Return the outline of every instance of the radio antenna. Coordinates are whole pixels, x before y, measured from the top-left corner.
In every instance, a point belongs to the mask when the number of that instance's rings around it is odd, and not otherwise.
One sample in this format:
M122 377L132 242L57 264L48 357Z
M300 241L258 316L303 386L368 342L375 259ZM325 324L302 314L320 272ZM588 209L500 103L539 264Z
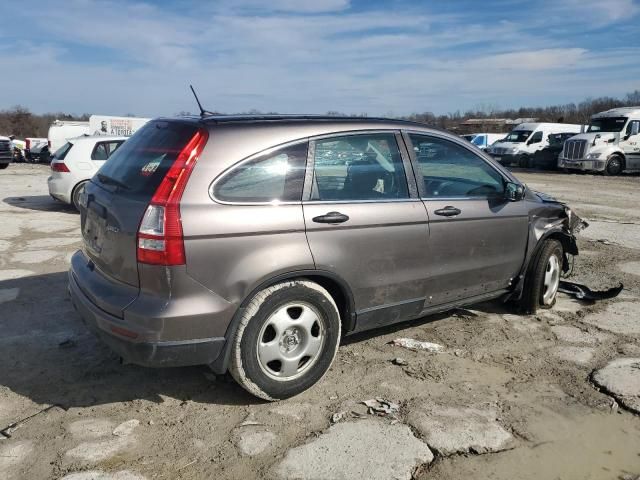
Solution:
M208 111L203 108L195 91L192 85L190 85L190 88L194 96L198 106L200 110L200 116L203 117L207 115L208 114L213 116L213 112Z

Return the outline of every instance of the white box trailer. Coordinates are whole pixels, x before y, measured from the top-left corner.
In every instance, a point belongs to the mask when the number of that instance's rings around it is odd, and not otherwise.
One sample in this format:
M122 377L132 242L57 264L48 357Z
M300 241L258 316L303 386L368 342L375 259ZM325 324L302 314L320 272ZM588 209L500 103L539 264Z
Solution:
M150 120L149 118L129 117L120 117L97 115L91 115L89 120L90 134L95 135L124 136L131 136L137 130Z
M91 115L88 121L61 121L57 120L50 126L48 134L49 151L52 155L60 148L66 144L68 139L86 135L129 136L133 135L134 132L151 119L146 118L132 117L124 117L100 115Z

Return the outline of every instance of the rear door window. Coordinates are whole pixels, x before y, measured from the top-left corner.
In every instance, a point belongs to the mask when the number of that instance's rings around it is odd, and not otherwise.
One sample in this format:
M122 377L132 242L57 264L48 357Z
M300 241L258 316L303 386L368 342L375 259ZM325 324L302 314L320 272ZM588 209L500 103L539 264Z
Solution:
M501 174L480 157L470 150L453 142L438 137L426 135L409 134L418 166L418 171L423 180L422 196L427 198L458 197L488 197L503 195L504 189L504 180Z
M54 155L55 159L60 160L64 160L71 148L72 148L73 144L69 142L67 142L54 153Z
M307 141L278 149L244 162L235 167L214 183L213 192L213 198L225 202L259 203L293 201L301 201L303 188L308 146Z
M100 142L96 143L92 152L91 159L98 161L106 161L124 141L111 141L109 142Z
M120 188L128 193L137 195L152 196L180 152L198 130L197 126L189 123L160 121L153 121L147 123L117 149L92 180L108 189Z
M315 144L314 165L314 173L311 200L326 201L388 200L409 198L407 180L399 148L394 133L373 133L367 134L335 137L317 140Z

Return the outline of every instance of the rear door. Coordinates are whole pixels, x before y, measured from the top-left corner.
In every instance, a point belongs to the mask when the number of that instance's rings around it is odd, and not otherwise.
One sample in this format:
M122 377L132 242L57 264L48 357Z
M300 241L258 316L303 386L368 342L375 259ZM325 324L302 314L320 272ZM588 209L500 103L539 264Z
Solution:
M424 300L424 283L427 273L428 226L425 208L418 198L408 158L400 152L399 133L386 131L323 137L311 142L308 168L307 195L303 205L308 242L317 268L334 273L349 284L353 292L357 314L357 328L362 329L390 323L420 313Z
M504 187L505 179L501 173L477 153L463 144L434 134L409 133L405 135L413 161L418 188L429 217L429 251L434 263L426 285L427 299L425 307L435 306L500 290L506 288L519 271L524 258L528 233L528 215L524 202L511 202L504 200Z
M86 253L104 276L132 286L139 286L137 258L137 232L142 217L154 193L181 150L197 132L197 127L191 123L156 121L147 124L118 149L86 186L82 197L81 224Z

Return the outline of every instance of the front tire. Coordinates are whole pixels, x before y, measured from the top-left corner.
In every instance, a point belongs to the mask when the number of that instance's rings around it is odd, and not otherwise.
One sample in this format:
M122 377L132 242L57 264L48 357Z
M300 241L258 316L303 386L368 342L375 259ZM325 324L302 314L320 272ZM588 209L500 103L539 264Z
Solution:
M624 167L624 160L618 155L615 154L608 158L604 173L607 176L616 176L622 174Z
M538 308L548 309L552 308L556 301L559 285L563 262L563 249L562 245L558 240L548 239L544 243L534 257L526 275L524 284L522 297L520 301L520 309L525 313L530 314L534 314Z
M306 280L294 280L280 283L267 288L256 294L246 308L233 341L231 354L230 373L239 384L250 393L262 399L273 401L290 397L301 393L319 381L328 371L336 355L341 336L340 316L334 300L326 290L316 283Z
M10 165L7 163L3 163L1 164L0 165L0 170L5 169Z

